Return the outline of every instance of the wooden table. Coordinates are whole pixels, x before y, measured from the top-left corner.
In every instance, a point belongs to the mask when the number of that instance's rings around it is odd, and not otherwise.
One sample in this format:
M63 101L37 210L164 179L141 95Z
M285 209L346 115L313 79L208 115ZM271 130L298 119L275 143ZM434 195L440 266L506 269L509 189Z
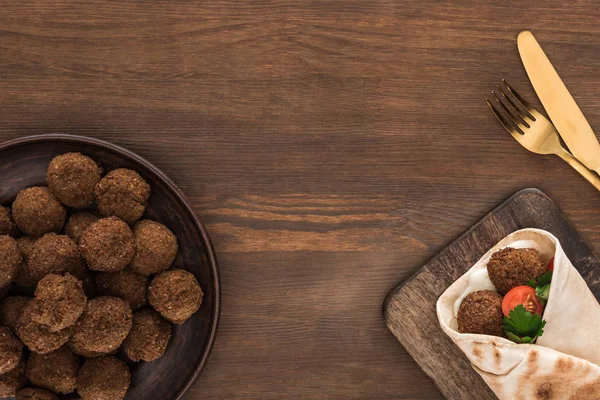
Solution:
M499 202L524 186L540 187L556 200L593 248L600 246L600 194L558 158L538 156L525 151L504 132L483 101L502 77L538 106L517 54L515 36L523 28L533 29L593 127L600 130L600 12L592 1L502 2L466 1L289 1L285 0L197 2L187 1L96 1L4 0L0 9L0 141L47 132L63 132L107 139L139 153L170 175L186 193L210 230L220 260L224 294L220 332L209 364L186 398L191 399L437 399L441 394L387 330L381 317L381 304L388 291Z

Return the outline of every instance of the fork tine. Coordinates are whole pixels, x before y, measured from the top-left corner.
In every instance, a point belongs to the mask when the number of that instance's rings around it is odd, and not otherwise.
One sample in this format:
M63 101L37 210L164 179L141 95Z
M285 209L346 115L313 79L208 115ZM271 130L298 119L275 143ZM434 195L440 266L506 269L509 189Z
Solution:
M516 90L512 88L509 84L505 79L502 79L502 82L507 89L515 98L527 112L528 113L530 118L534 121L536 120L534 116L532 115L534 111L534 108L516 92Z
M528 127L530 126L524 126L526 125L519 121L520 117L515 117L499 98L496 94L496 93L492 91L492 95L496 101L502 108L507 115L509 119L512 123L520 132L524 134Z
M494 106L486 97L486 102L488 106L491 110L495 116L507 132L514 136L516 134L520 134L504 117Z
M509 104L510 108L514 111L513 115L516 114L521 122L529 128L530 126L526 119L528 119L531 121L535 121L530 118L530 114L526 111L524 111L513 102L510 95L508 95L500 85L496 85L497 89L504 100Z

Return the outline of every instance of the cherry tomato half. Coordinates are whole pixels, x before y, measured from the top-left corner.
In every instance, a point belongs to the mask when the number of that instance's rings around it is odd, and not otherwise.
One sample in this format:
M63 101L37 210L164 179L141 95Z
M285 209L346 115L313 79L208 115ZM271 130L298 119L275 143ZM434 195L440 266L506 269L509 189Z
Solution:
M529 286L519 286L510 290L505 296L502 303L502 308L503 314L507 317L509 317L509 312L513 310L517 305L522 304L529 313L542 315L543 307L536 295L535 289Z
M549 261L548 266L547 270L552 271L554 270L554 258L553 258Z

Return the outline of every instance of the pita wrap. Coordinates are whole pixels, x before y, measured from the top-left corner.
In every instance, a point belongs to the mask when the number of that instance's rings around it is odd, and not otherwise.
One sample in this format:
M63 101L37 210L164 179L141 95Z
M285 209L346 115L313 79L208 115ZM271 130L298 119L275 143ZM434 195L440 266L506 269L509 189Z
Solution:
M600 305L579 273L568 259L556 237L546 231L534 229L525 229L510 234L485 254L479 261L444 292L437 302L437 315L442 329L465 354L474 368L501 400L559 399L600 400ZM487 274L487 263L493 253L505 247L538 249L547 263L554 256L554 270L548 300L543 317L547 322L542 336L538 338L536 344L517 344L505 338L478 334L462 334L457 331L457 312L461 302L468 293L479 290L495 290Z

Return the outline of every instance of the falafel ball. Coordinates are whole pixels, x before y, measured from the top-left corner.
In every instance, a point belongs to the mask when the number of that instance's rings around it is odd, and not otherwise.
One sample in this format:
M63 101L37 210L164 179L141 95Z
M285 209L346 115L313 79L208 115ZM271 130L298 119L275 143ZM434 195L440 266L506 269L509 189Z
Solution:
M202 302L203 294L201 287L193 274L181 269L176 269L163 272L156 276L152 281L149 287L148 292L149 303L166 319L177 324L181 324L193 315L199 308Z
M462 333L485 334L503 337L504 335L502 324L503 319L502 304L503 297L499 293L489 290L482 290L468 294L464 299L460 306L457 317L458 323L458 331Z
M154 221L148 220L143 220L136 223L133 229L136 246L136 253L131 263L131 267L134 271L147 276L159 273L169 268L175 260L178 250L178 242L176 236L164 225Z
M73 334L73 327L69 327L57 332L50 332L47 327L32 320L33 310L33 304L30 300L23 309L16 326L15 332L21 340L33 353L46 354L59 348L65 344Z
M122 400L125 396L130 384L131 374L125 362L114 357L109 356L92 359L87 359L81 368L78 375L77 382L77 389L83 400Z
M75 324L83 312L87 302L87 298L84 292L82 282L67 272L64 276L53 274L49 274L39 281L36 289L32 307L32 320L47 327L50 332L56 332L66 328Z
M74 392L76 388L77 375L79 370L79 357L71 352L66 346L63 346L52 352L43 355L39 354L31 353L27 361L26 374L27 378L35 385L52 391L56 393L66 394Z
M50 190L61 202L67 206L77 208L85 207L91 204L94 199L94 190L97 183L101 180L102 168L91 158L80 153L67 153L55 157L50 163L47 172L47 183Z
M79 249L76 243L66 235L58 235L54 233L49 233L37 240L34 244L32 252L30 256L28 264L31 275L38 280L51 273L58 274L63 274L81 268L82 260Z
M171 335L171 324L162 318L159 313L149 307L138 311L133 314L133 325L129 334L123 344L123 348L128 357L133 361L145 361L150 362L162 357L168 345Z
M53 232L57 233L61 231L66 219L66 210L56 197L45 187L33 187L20 191L17 195L12 207L12 214L19 230L27 235L39 237L47 233Z
M95 271L116 272L126 267L131 261L135 253L135 242L133 233L127 224L122 220L116 217L107 217L99 220L88 227L81 237L79 246L82 254L90 269Z
M9 296L3 300L0 304L0 325L6 326L10 328L15 331L17 324L22 313L25 307L31 299L26 297L20 296Z
M89 226L101 218L94 213L88 212L80 212L71 215L67 221L64 228L64 233L71 238L74 242L78 244L82 234Z
M138 309L147 303L147 299L148 277L139 274L126 267L125 269L117 272L111 273L102 272L97 274L95 279L96 285L96 292L102 296L112 296L122 298L128 302L132 310Z
M38 388L26 388L22 389L16 393L16 400L60 400L58 396L51 392L47 390Z
M107 174L96 186L95 193L98 209L103 216L115 216L121 218L129 224L132 224L141 218L144 213L151 190L149 184L135 171L127 169L115 169Z
M10 371L4 374L0 375L0 398L14 397L19 389L25 385L26 381L25 367L26 367L25 357L22 357L20 361L17 366Z
M131 330L132 324L132 312L127 302L119 298L107 296L103 296L88 301L84 312L76 324L74 333L69 343L69 345L74 352L80 355L109 353L117 349L123 342Z
M0 235L0 289L6 287L11 283L12 283L18 274L22 266L23 258L19 250L15 239L7 235Z
M18 235L17 227L12 217L12 214L10 209L6 207L0 206L0 235L8 235L14 237Z
M16 239L19 250L23 258L22 266L14 281L18 286L25 288L33 287L38 283L38 279L32 275L29 266L29 260L33 249L34 243L38 239L30 236L24 236Z
M540 252L537 249L527 248L518 249L514 248L504 248L492 254L490 260L488 261L487 268L490 279L500 294L505 294L513 288L518 286L525 285L532 279L536 279L546 272L547 267Z
M8 327L2 326L0 329L0 375L8 372L16 367L21 359L23 351L23 345L20 340L16 337Z

